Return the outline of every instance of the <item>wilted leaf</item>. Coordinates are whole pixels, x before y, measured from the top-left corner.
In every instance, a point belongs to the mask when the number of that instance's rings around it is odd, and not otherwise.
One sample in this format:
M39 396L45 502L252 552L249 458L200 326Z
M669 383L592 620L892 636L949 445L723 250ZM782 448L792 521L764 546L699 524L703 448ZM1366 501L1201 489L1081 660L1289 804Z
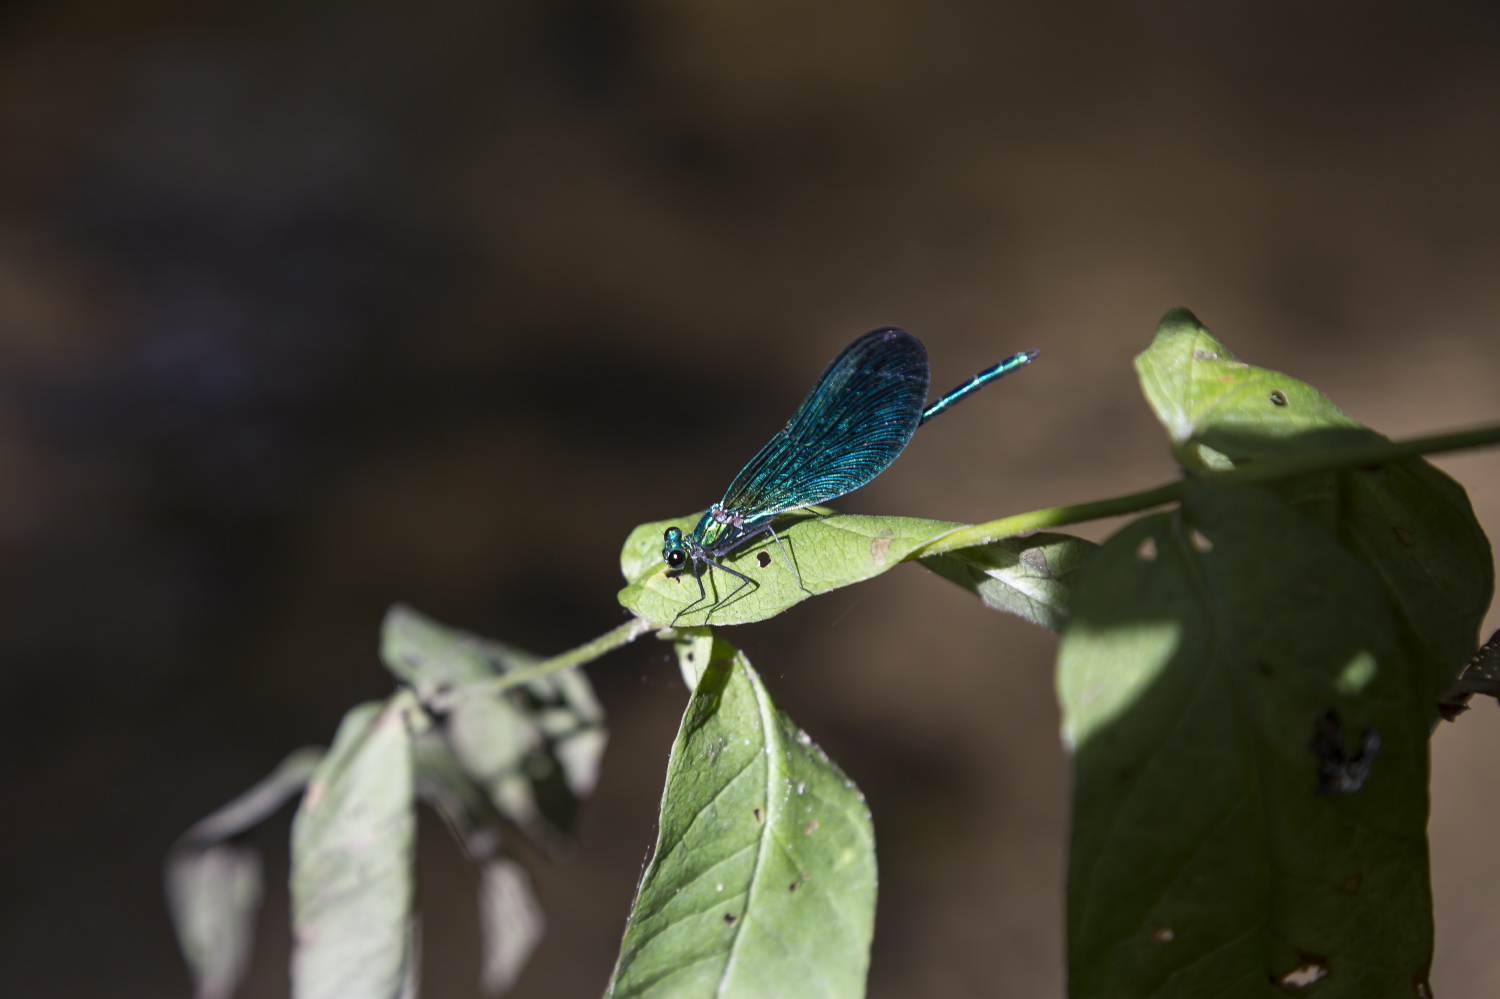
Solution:
M640 525L627 538L620 561L629 583L619 594L621 604L643 618L664 626L688 627L704 624L742 624L766 619L809 597L879 575L925 544L962 525L914 518L845 515L815 516L810 513L787 516L785 528L778 525L779 545L768 534L754 539L718 561L749 577L753 583L736 592L742 581L704 565L700 575L707 597L701 601L691 565L681 570L669 570L661 558L663 531L674 524L690 531L698 516ZM788 558L796 564L797 574L786 566Z
M499 853L503 838L495 812L485 796L456 759L444 735L437 728L430 728L414 738L415 786L419 799L433 808L471 860L478 862L494 857Z
M544 848L559 850L570 832L581 800L594 790L607 737L603 713L586 675L579 669L534 678L505 692L455 696L442 729L454 756L466 774L483 789L493 807ZM390 669L411 684L426 699L534 665L541 659L529 652L438 623L408 607L397 605L386 615L381 654Z
M1017 537L921 559L921 564L937 574L973 592L990 608L1013 614L1054 631L1060 630L1068 615L1073 576L1098 546L1092 542L1061 534L1041 533L1024 537Z
M616 997L792 997L820 999L863 996L875 905L875 865L869 811L853 783L773 704L744 655L716 640L690 701L669 762L656 849L637 896L608 995ZM702 641L688 641L679 653L702 652Z
M482 865L479 901L482 951L481 985L486 994L499 995L509 990L529 959L545 931L545 919L524 868L513 860L502 858Z
M187 831L169 852L166 864L166 895L178 941L192 974L197 999L228 999L242 981L253 947L255 923L262 894L260 853L250 846L224 842L264 820L304 786L322 756L322 749L306 748L289 755L271 775Z
M1427 715L1420 674L1404 652L1378 577L1271 490L1212 485L1190 494L1180 511L1145 517L1108 540L1080 574L1059 655L1058 682L1066 736L1076 751L1073 834L1068 885L1069 980L1071 996L1269 996L1288 974L1318 977L1321 997L1413 996L1431 960L1432 932L1426 841ZM1360 761L1364 771L1334 795L1318 791L1339 761Z
M191 970L198 999L228 999L243 980L253 946L254 925L262 895L261 864L258 852L250 847L221 843L204 849L176 852L169 858L166 878L168 899L180 946Z
M329 751L313 775L293 824L291 881L294 925L293 992L295 999L386 999L399 993L410 973L413 893L414 781L409 715L416 710L413 694L401 691L385 703L366 703L347 712Z

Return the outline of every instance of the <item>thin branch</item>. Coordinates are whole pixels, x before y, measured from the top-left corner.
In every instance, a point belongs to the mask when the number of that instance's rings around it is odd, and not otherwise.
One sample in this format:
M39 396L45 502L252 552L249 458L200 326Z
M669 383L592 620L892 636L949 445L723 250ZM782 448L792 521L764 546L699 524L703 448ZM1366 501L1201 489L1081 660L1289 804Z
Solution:
M1229 471L1197 473L1148 490L1097 501L1037 510L955 530L914 551L907 559L916 559L989 543L1021 534L1145 510L1178 500L1201 486L1230 483L1258 483L1320 472L1377 465L1415 456L1500 444L1500 425L1471 430L1441 434L1394 442L1381 439L1364 444L1287 458L1247 462Z
M449 690L431 699L431 706L438 711L449 710L463 699L478 696L492 696L544 676L581 666L631 642L654 627L645 618L633 617L619 626L593 640L558 655L479 683L471 684Z

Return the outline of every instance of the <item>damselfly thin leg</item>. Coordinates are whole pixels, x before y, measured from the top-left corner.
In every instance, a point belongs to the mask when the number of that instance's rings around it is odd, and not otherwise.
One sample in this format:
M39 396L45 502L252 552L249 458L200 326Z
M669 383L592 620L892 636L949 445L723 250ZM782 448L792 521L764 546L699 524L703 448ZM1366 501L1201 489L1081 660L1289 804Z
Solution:
M800 577L800 572L795 562L791 560L782 544L780 538L769 523L764 527L771 535L782 555L785 562L792 570L799 587L805 592L811 595L812 591L807 588L803 583Z

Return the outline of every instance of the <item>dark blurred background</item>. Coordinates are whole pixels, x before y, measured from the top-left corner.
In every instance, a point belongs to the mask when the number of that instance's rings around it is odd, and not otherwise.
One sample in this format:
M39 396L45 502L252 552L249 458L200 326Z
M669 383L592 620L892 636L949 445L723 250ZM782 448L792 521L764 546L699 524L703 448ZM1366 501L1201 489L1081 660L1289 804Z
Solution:
M176 834L259 778L293 747L328 741L344 708L391 688L374 652L381 613L398 598L451 623L551 654L616 625L617 548L632 525L705 506L789 413L829 357L864 328L896 322L925 339L940 389L1017 348L1041 347L1041 361L924 430L892 470L842 508L973 520L1143 488L1175 474L1164 440L1136 390L1130 363L1167 307L1189 305L1243 358L1311 380L1354 416L1396 437L1500 419L1500 18L1492 4L1222 2L1178 5L744 2L117 3L12 1L0 8L0 730L8 781L0 841L0 992L21 997L188 995L160 896L160 859ZM915 567L734 631L789 711L869 793L880 843L881 891L872 996L1059 996L1067 779L1051 688L1052 636L997 614ZM661 646L648 640L588 668L612 717L613 740L571 864L534 867L551 928L516 996L595 996L603 987L649 843L666 755L686 695ZM1440 996L1487 995L1500 975L1500 874L1493 862L1500 721L1488 703L1436 737L1433 829ZM423 822L420 865L428 997L475 995L477 940L473 874L436 823ZM286 994L286 811L255 836L272 860L250 997ZM1500 530L1500 459L1494 452L1439 461L1467 486L1488 532Z

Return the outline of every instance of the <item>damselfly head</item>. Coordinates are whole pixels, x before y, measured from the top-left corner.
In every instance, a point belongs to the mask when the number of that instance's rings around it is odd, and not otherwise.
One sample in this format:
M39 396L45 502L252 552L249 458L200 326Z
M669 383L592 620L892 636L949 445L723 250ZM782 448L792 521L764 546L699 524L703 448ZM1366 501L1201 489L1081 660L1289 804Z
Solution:
M664 533L664 545L662 556L669 568L674 569L680 568L685 564L687 557L680 528L674 526L666 529Z

